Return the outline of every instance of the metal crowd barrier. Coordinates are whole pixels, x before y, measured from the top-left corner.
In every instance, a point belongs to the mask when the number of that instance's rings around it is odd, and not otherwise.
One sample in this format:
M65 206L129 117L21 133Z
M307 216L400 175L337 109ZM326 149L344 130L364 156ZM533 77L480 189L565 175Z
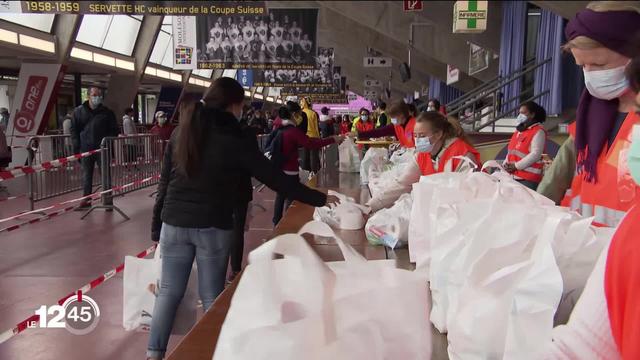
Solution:
M101 146L101 167L103 191L114 190L101 195L101 204L93 206L81 217L84 218L95 209L104 209L108 211L116 211L128 220L130 218L112 202L115 196L121 196L127 193L157 184L159 180L156 176L160 175L164 148L163 141L156 135L146 134L129 136L109 137L103 139ZM148 181L141 182L150 178L154 178Z
M267 141L269 136L269 134L260 134L262 135L257 135L257 140L260 151L264 153L266 150Z
M65 194L80 190L83 188L81 159L80 161L73 161L59 167L55 167L44 171L33 173L27 175L28 188L28 192L30 203L30 210L34 210L37 202ZM70 135L50 135L48 136L36 136L29 138L26 145L28 154L27 165L31 166L57 159L74 155L73 148ZM93 184L94 188L100 185L99 169L94 169Z

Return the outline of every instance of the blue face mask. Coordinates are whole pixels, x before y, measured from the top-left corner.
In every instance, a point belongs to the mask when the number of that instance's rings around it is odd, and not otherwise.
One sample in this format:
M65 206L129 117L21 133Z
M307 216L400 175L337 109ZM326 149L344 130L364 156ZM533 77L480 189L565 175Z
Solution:
M368 119L368 115L361 115L361 119L364 121L367 121Z
M528 119L528 117L527 116L523 114L519 114L516 120L518 124L521 124L527 121Z
M640 125L635 125L633 129L632 142L631 147L630 147L627 160L629 171L634 180L636 184L640 184Z
M397 118L391 118L390 120L393 125L398 125L399 122Z
M416 151L420 153L430 153L433 147L433 145L428 137L421 137L419 138L415 138L415 143Z

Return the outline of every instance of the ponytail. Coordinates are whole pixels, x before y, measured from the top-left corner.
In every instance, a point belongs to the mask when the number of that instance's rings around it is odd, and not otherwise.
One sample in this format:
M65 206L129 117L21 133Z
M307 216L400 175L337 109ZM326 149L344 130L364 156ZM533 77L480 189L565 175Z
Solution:
M173 147L173 165L181 174L190 178L196 175L200 168L206 137L209 131L206 131L207 119L203 115L205 108L213 108L226 112L229 106L242 103L244 99L244 89L234 78L222 77L215 80L206 91L201 101L191 96L186 97L179 105L179 126L177 130L177 137Z
M204 142L204 134L203 123L200 115L203 107L202 102L193 99L189 99L180 103L179 110L179 127L175 130L177 131L176 140L173 147L173 164L180 173L188 177L193 177L197 173Z

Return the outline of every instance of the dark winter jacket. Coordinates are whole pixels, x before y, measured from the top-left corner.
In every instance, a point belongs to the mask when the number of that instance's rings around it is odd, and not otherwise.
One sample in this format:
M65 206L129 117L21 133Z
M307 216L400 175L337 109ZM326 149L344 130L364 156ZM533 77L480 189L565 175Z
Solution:
M76 108L73 113L71 131L71 135L74 153L84 152L100 148L103 138L115 136L119 135L119 127L114 113L108 108L102 105L95 109L91 109L87 101Z
M278 192L284 193L287 198L296 200L315 206L324 206L326 202L326 194L307 187L287 176L273 165L259 150L255 139L244 136L239 123L233 114L210 108L199 109L204 120L205 145L202 151L201 163L196 174L190 178L184 175L172 165L172 151L181 127L177 127L166 149L156 203L154 207L152 226L152 239L158 240L162 222L175 226L189 228L207 228L232 229L233 208L246 189L248 179L253 177Z

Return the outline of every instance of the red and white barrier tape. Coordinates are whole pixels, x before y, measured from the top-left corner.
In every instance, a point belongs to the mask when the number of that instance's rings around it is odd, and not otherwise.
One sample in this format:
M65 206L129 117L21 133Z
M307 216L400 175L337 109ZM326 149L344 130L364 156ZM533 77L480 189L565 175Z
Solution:
M83 294L87 293L98 286L105 282L124 270L124 262L118 266L106 272L83 286L77 290L65 296L57 301L57 305L62 305L68 298L74 295L80 290ZM17 324L12 328L0 333L0 344L4 343L16 335L28 329L28 324L32 324L32 322L39 322L39 315L33 315ZM157 245L153 245L135 256L142 259L152 253L156 250Z
M143 179L124 185L115 187L111 189L79 198L69 200L43 208L30 211L18 214L4 219L0 219L0 223L11 221L23 216L42 212L60 207L64 205L90 199L94 200L100 197L101 195L116 191L119 191L154 180L160 177L160 175L156 175L154 176ZM20 224L13 225L4 229L0 229L0 233L13 231L25 226L31 224L43 221L72 210L76 208L76 206L71 206L56 212L47 214L39 218L33 219Z
M58 159L31 166L18 167L8 170L0 171L0 181L11 179L29 174L51 169L53 168L62 166L72 161L76 161L82 158L90 156L97 153L101 151L101 149L97 149L63 158Z
M152 160L148 161L140 161L124 163L113 163L109 166L113 167L132 166L143 165L160 163L160 160Z

